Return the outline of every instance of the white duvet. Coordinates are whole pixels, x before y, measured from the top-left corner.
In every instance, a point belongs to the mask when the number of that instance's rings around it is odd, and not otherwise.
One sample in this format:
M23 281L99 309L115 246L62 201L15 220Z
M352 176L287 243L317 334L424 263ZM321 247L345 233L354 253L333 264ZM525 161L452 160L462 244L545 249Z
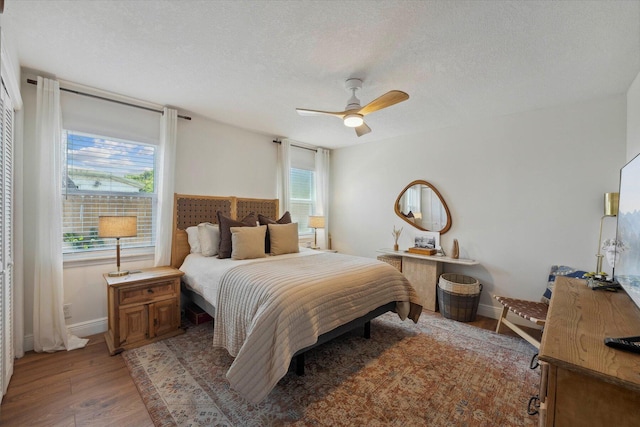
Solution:
M179 269L185 273L182 280L189 288L201 296L214 307L217 307L218 295L218 289L221 278L226 271L234 267L245 264L257 262L268 262L274 259L285 259L306 256L315 255L323 253L315 250L304 248L300 248L300 252L291 254L281 255L275 257L271 256L259 259L235 260L230 258L226 259L218 259L217 256L206 257L198 253L189 254Z

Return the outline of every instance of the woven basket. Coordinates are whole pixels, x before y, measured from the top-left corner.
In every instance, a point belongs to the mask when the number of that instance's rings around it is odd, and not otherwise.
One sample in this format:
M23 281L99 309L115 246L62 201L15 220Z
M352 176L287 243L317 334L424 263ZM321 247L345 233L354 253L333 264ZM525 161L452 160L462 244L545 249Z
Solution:
M397 269L398 271L402 272L402 257L396 256L381 255L376 258L379 260L385 262L391 265Z
M440 276L439 283L439 287L449 292L457 294L474 295L480 293L481 287L477 279L464 275L452 273L445 273Z
M463 322L475 321L480 298L480 293L482 289L481 283L479 286L479 292L476 294L458 294L447 291L438 286L438 299L439 309L443 317Z

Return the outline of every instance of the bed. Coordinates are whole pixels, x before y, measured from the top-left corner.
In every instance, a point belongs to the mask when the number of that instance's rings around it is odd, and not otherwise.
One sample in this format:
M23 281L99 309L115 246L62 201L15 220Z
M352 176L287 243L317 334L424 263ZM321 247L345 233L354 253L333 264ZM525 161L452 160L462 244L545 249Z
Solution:
M257 403L264 399L286 372L295 356L298 373L302 371L304 352L351 329L364 326L366 336L369 332L370 320L387 311L395 311L401 319L409 318L417 322L421 309L417 295L405 277L388 264L373 259L302 249L298 252L253 259L223 259L190 252L186 228L206 222L217 223L216 211L231 218L243 218L253 212L275 219L279 217L278 201L269 199L251 199L232 197L196 196L175 194L175 202L172 253L172 265L184 271L185 291L190 299L214 318L214 346L225 348L235 359L226 375L231 387L252 403Z

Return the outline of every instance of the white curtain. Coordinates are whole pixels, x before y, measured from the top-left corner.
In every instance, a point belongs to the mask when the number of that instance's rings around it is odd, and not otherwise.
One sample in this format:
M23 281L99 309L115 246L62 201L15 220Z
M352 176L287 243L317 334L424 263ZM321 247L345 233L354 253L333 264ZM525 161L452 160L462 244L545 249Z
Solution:
M177 141L177 110L164 107L161 121L160 150L158 165L157 178L159 176L157 194L158 202L156 230L155 259L155 266L169 265L171 261L171 249L173 222L173 203L175 172L175 160Z
M36 139L35 143L38 159L31 172L36 175L37 183L35 211L37 216L34 226L38 241L35 245L34 292L33 322L34 350L38 352L51 352L61 350L71 350L84 347L88 341L70 334L66 327L63 310L64 296L63 281L62 234L62 180L61 119L59 83L49 79L38 77L37 88L36 129Z
M316 215L323 215L325 218L325 226L323 236L323 242L320 242L320 247L329 248L329 192L330 158L330 151L322 148L317 148L315 156L316 196Z
M291 156L291 144L290 140L285 139L279 144L278 151L278 194L280 210L280 214L290 210L290 201L289 197L290 193L290 178Z

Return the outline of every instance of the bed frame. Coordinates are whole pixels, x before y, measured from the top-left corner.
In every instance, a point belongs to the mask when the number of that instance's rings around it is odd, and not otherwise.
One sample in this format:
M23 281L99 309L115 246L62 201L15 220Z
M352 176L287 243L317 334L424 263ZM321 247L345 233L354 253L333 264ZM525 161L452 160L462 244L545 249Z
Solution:
M225 215L233 219L240 219L252 212L276 219L280 216L278 199L264 199L229 197L174 194L174 206L171 263L174 268L179 268L190 251L187 237L186 228L197 225L203 222L217 223L217 211L221 211ZM324 334L320 335L316 343L295 353L295 370L298 375L304 375L304 355L306 351L325 343L356 328L364 328L364 338L370 338L370 321L386 312L395 310L395 302L391 302L373 310L365 315ZM211 317L215 318L215 308L200 295L189 290L186 286L182 286L182 291L190 301L194 303L207 312Z

